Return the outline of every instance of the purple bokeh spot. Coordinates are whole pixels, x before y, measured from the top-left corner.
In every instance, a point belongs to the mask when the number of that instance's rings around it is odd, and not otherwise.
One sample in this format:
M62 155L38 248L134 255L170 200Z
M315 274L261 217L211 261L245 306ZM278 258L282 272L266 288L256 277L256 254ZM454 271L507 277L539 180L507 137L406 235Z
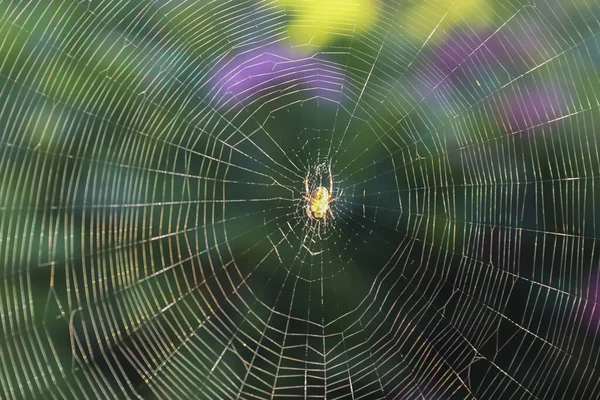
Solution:
M430 107L437 108L449 117L460 110L454 109L461 90L475 87L474 97L465 101L473 102L490 95L491 104L497 119L505 128L508 133L520 132L560 118L568 113L566 88L550 77L535 81L527 73L536 62L536 50L539 46L539 40L534 36L528 36L524 33L483 31L474 33L473 32L455 31L442 42L434 46L419 67L416 87L418 96L428 99Z
M502 117L505 123L508 133L515 133L539 126L560 118L565 115L566 110L564 98L564 94L560 89L556 89L537 84L539 85L529 85L519 88L520 90L515 89L506 101L504 108Z
M256 48L227 57L210 79L213 96L221 105L231 103L246 103L258 97L276 96L297 91L308 91L312 94L327 98L333 101L339 102L344 81L344 70L333 63L316 56L310 57L302 57L290 48L280 44L276 44Z
M455 87L463 81L481 80L483 85L486 79L494 75L495 71L518 70L525 68L528 59L527 54L531 53L534 43L521 35L510 33L502 33L489 30L477 32L467 32L460 30L452 33L442 42L433 47L423 63L423 67L419 76L424 83L423 89L428 91Z

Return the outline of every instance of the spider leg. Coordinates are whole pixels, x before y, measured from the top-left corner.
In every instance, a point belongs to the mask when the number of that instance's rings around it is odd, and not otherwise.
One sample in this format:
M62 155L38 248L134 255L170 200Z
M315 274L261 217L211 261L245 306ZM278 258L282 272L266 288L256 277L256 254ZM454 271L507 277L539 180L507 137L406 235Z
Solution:
M309 206L308 204L305 208L305 210L307 214L307 215L310 219L314 219L314 218L310 210Z
M306 176L304 181L305 187L306 196L309 197L310 197L310 193L308 184L309 176L309 171Z
M334 201L339 199L343 193L343 189L339 194L338 197L330 199L329 201L328 199L328 203L330 203Z
M332 218L335 219L334 215L331 210L332 209L328 208L328 211Z
M329 192L332 196L333 192L333 183L331 170L331 166L329 166L329 170L330 186Z

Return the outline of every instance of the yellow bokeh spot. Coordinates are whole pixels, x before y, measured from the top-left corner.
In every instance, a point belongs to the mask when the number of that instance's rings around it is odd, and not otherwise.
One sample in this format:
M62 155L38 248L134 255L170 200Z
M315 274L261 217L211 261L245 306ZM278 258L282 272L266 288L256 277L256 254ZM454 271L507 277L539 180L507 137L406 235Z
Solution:
M488 0L458 0L451 2L445 0L437 2L420 2L408 8L406 12L401 15L401 23L406 33L414 40L421 42L427 41L432 42L436 42L445 39L451 27L462 24L467 24L474 29L483 29L489 25L493 17L493 9Z
M309 45L318 47L322 47L346 36L351 36L364 31L375 22L377 15L377 0L278 0L283 5L292 19L289 26L289 32L292 45L297 46Z

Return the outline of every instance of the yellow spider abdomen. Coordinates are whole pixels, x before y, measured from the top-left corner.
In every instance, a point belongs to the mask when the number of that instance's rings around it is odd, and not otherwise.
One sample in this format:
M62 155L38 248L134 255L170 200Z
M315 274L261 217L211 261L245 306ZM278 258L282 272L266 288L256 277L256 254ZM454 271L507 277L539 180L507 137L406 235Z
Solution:
M325 215L329 207L329 193L327 189L323 187L320 187L316 189L311 198L310 206L310 210L315 218L323 218Z
M329 177L330 189L328 190L322 186L317 187L314 191L311 192L309 186L309 174L307 174L304 180L305 192L304 198L307 202L304 208L309 219L321 219L325 225L327 221L327 213L331 214L331 218L335 218L328 204L338 199L332 197L333 191L333 180L330 170Z

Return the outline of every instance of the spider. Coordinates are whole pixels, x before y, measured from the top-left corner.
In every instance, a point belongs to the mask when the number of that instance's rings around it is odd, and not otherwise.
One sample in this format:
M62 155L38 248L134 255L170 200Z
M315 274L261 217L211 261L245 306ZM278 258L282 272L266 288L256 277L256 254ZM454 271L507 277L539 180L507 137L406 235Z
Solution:
M307 202L305 210L310 219L323 219L324 224L326 225L327 212L335 219L330 207L329 204L339 198L332 198L333 192L333 182L331 172L329 170L329 176L330 184L329 191L326 187L319 186L311 193L308 186L309 176L309 172L304 181L306 193L304 198Z

